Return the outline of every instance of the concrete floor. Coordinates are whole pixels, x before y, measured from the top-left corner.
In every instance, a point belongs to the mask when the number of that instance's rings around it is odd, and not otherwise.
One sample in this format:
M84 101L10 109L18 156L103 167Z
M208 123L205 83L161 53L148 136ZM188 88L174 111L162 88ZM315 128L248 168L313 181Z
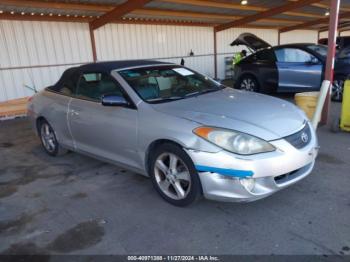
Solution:
M170 205L163 201L152 188L150 180L117 167L72 152L62 157L52 158L44 153L38 139L33 133L26 119L0 122L0 254L135 254L312 254L327 254L350 255L350 133L330 133L328 127L321 127L318 132L321 148L320 154L314 172L301 182L266 199L247 204L222 203L203 200L193 206L186 208L178 208ZM333 106L333 115L339 114L339 103Z

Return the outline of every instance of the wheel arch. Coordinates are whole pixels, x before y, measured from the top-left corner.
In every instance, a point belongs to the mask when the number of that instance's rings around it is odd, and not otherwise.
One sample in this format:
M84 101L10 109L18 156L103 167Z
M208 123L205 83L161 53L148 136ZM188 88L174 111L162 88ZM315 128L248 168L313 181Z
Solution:
M169 143L179 147L183 149L184 147L184 145L180 144L180 143L170 139L158 139L154 141L147 147L147 148L145 152L145 168L148 175L150 170L149 171L150 164L149 166L150 160L150 158L152 154L156 149L158 147L163 144Z
M257 82L258 86L257 89L258 87L258 91L260 90L261 86L261 84L258 77L252 72L245 72L243 73L242 73L237 82L237 84L236 88L239 88L240 82L241 82L243 78L248 76L251 77Z
M183 149L186 147L180 143L170 139L166 139L158 139L152 142L148 147L146 151L145 158L145 165L147 173L148 175L150 171L149 168L150 168L149 164L151 159L150 157L156 148L161 145L166 144L171 144ZM199 178L200 194L203 195L203 188L201 182ZM183 152L189 157L189 158L193 163L193 161L186 151Z
M349 77L345 74L343 73L342 73L335 73L334 76L334 80L339 79L337 78L341 78L345 80Z
M37 133L38 134L40 134L40 129L39 131L40 125L40 123L43 121L47 121L45 117L41 116L39 116L35 121L35 125Z

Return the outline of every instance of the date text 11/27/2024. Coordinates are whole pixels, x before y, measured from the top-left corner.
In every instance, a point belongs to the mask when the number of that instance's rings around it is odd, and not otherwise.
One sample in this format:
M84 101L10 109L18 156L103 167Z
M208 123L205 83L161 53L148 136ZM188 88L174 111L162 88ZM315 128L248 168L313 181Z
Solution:
M216 256L210 256L206 255L200 256L179 256L173 255L171 256L128 256L127 259L129 261L220 261L220 259Z

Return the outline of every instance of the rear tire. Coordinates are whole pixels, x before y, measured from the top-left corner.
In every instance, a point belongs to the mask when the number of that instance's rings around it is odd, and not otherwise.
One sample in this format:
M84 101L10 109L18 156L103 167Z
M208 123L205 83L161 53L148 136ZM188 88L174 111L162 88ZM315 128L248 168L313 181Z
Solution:
M259 85L257 81L254 76L248 75L244 75L246 76L242 76L238 83L237 88L243 90L253 92L258 92L259 90Z
M38 126L38 130L41 142L43 147L47 154L51 156L57 156L62 155L68 152L69 151L61 147L57 140L56 135L53 129L49 123L45 120L44 119L39 122Z
M174 144L168 143L159 145L151 154L150 159L150 166L149 173L154 187L163 199L176 206L187 206L193 203L201 197L202 189L199 177L191 159L182 148Z
M334 82L333 80L332 88L332 92L331 97L332 101L339 102L341 102L343 97L343 93L345 80L345 77L339 76L337 77L336 75Z

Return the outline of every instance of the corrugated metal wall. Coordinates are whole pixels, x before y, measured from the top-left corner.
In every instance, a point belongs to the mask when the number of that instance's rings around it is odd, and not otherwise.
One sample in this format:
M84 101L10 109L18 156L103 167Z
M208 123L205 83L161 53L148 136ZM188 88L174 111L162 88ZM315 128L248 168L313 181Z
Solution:
M30 95L34 92L24 86L35 87L39 90L56 82L64 70L71 66L92 61L92 52L88 24L78 23L12 21L0 20L0 102ZM209 76L214 76L214 49L213 28L205 27L150 25L110 24L95 31L98 61L125 59L154 59L176 63L180 63L182 56L185 60L185 65ZM271 29L260 29L234 28L217 33L218 69L218 77L222 79L225 75L225 65L224 58L241 50L236 47L231 47L230 44L240 33L249 32L254 34L273 45L277 45L278 39L278 31ZM292 41L301 33L297 31L288 34L284 41ZM194 56L188 56L192 49ZM318 33L307 32L313 36ZM306 37L302 37L303 43Z
M180 64L182 56L185 60L185 65L193 69L210 76L214 76L214 60L213 56L214 50L213 29L208 27L192 27L176 26L154 25L109 24L95 31L96 47L98 60L142 59L154 59L162 61L166 61ZM194 57L188 57L192 49Z
M225 78L225 57L231 57L234 53L242 51L242 47L230 47L230 43L242 33L248 32L254 34L272 45L278 45L278 31L273 29L262 29L240 28L233 28L217 33L217 50L218 56L217 60L218 68L218 78Z
M52 84L56 81L65 69L73 64L84 63L92 61L92 53L88 25L79 23L40 22L18 21L12 21L0 20L0 101L4 101L31 95L33 92L25 86L35 87L39 89Z
M318 32L314 30L294 30L296 31L285 32L287 33L282 33L280 39L280 44L295 43L317 43L318 39L317 40L318 34Z
M339 34L342 36L350 36L350 31L344 31Z
M324 31L326 32L321 32L320 35L320 39L323 38L328 38L328 31Z

